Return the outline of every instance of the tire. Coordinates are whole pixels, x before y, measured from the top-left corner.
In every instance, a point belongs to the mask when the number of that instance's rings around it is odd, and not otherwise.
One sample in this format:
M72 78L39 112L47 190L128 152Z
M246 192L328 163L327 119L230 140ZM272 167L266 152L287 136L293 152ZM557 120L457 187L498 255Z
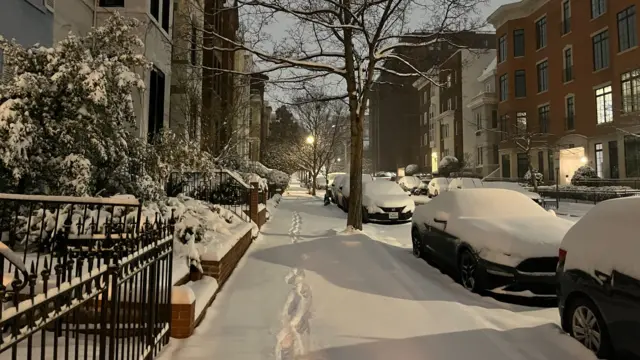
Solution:
M365 224L370 222L369 217L368 211L367 211L366 207L363 206L362 209L362 223Z
M591 300L585 297L577 297L570 305L565 314L565 320L568 325L570 335L584 346L595 353L599 359L611 358L614 352L606 324L597 307ZM592 341L599 336L600 343Z
M482 273L482 269L479 264L476 256L466 249L462 249L458 258L458 275L460 284L466 289L475 293L479 293L485 290Z
M411 234L412 240L412 251L413 255L417 258L424 258L424 248L422 239L419 232L417 228L412 228Z
M438 190L435 190L434 193L434 197L438 196Z

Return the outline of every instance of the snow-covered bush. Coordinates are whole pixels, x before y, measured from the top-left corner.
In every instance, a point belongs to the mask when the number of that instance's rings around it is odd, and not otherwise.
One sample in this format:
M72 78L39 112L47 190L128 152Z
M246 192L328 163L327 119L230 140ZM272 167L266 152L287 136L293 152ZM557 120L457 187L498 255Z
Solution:
M461 165L458 159L454 156L447 156L443 157L438 166L438 173L443 176L448 177L451 173L455 173L461 170Z
M114 186L128 187L132 176L144 178L144 167L134 161L129 155L137 145L130 130L135 124L132 91L144 89L145 85L139 74L149 68L151 64L138 52L143 43L133 32L140 22L115 14L103 26L93 30L83 37L70 36L51 48L42 47L24 48L17 43L0 38L0 49L5 53L6 65L10 72L9 80L0 86L0 99L9 99L0 104L0 166L2 175L11 177L10 182L20 192L38 191L74 195L85 195Z
M416 164L410 164L405 167L405 176L411 176L419 172L419 166Z
M263 191L268 190L268 183L267 179L263 178L258 175L254 173L244 173L243 172L242 177L247 184L250 184L255 182L259 184L258 185L259 190Z
M290 176L284 172L277 170L272 170L268 173L267 177L268 183L274 185L279 188L284 189L288 186L290 180Z
M583 165L576 170L571 179L571 185L578 185L580 182L589 180L600 179L600 178L597 174L596 170L589 166Z
M533 169L533 172L535 175L536 184L539 184L543 179L543 174L539 172L538 171L537 169ZM528 182L526 183L533 184L533 180L532 175L530 170L529 170L525 173L524 178L524 180Z

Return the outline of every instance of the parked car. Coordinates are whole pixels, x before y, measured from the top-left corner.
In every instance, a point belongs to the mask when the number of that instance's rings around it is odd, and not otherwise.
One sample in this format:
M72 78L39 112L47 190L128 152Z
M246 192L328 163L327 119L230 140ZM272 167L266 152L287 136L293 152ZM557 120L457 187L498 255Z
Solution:
M416 208L413 216L411 233L413 245L413 252L416 257L427 257L442 265L454 269L463 287L475 292L486 290L516 293L526 290L542 295L555 295L555 273L560 242L573 223L560 218L538 206L523 194L511 190L478 188L461 191L452 191L443 193L429 202Z
M538 204L544 206L543 198L538 194L534 192L528 190L517 183L513 182L497 181L483 181L483 187L488 188L494 188L507 189L519 192L527 196L532 200Z
M389 172L378 172L373 175L374 180L391 180L395 175L395 173Z
M436 177L438 178L434 178L429 182L428 187L428 191L427 195L430 197L434 197L439 195L441 193L448 191L448 187L449 181L447 178L441 177Z
M458 190L474 188L482 188L483 184L482 180L477 178L463 177L458 177L451 180L448 185L448 190L450 191L454 190Z
M343 175L346 173L340 172L333 172L335 173L331 173L327 174L327 186L330 187L338 175Z
M564 237L559 250L559 260L557 269L558 287L558 301L562 328L601 358L634 359L640 358L640 343L637 338L640 331L640 269L638 258L640 251L640 223L637 218L640 213L640 196L601 201L576 223Z
M334 178L330 185L329 188L331 192L331 200L333 203L337 203L336 201L338 194L338 189L343 180L344 179L349 176L346 174L337 174Z
M336 195L336 203L339 207L345 211L348 211L348 207L350 187L350 179L347 173L343 178L342 176L340 183L336 185L337 194ZM362 183L372 182L374 181L372 175L368 174L362 174Z
M316 189L327 189L327 179L322 175L318 175L316 179Z
M404 176L398 180L398 185L405 191L410 192L417 188L418 188L424 185L423 184L421 180L417 177L413 176Z
M374 181L363 183L363 190L362 199L363 207L362 216L363 222L376 221L389 221L393 222L402 221L409 221L411 218L415 209L415 203L403 189L399 185L394 182L388 181Z

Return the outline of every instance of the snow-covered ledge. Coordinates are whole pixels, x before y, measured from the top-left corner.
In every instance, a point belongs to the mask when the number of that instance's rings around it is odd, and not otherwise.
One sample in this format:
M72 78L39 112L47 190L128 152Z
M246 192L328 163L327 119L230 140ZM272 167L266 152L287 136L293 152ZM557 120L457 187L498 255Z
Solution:
M222 286L226 281L252 242L253 238L252 232L252 226L246 228L247 230L245 234L241 236L237 242L227 251L209 252L202 255L201 260L201 264L204 276L210 276L217 280L218 285Z

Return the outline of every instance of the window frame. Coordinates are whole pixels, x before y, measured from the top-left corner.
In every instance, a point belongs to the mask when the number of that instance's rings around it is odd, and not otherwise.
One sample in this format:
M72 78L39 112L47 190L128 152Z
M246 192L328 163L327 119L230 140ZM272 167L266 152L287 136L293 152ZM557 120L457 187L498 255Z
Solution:
M549 133L549 125L550 125L549 121L550 115L550 106L549 104L545 104L538 107L537 111L538 119L538 124L540 133L546 134Z
M574 80L573 75L573 50L572 46L568 46L563 49L563 82L566 83Z
M612 85L608 84L595 89L594 88L596 107L596 117L597 125L608 124L613 121L613 110ZM603 103L599 104L600 98L602 98L602 102Z
M618 52L625 51L637 47L638 43L637 28L637 18L635 5L631 5L616 14L616 19L618 34ZM622 32L624 28L625 33ZM623 40L625 43L623 46Z
M515 98L525 98L527 93L526 88L526 71L523 69L519 69L514 71L514 94ZM522 80L521 88L520 90L519 88L519 84L518 79ZM519 90L523 91L520 94Z
M562 7L562 35L565 35L571 32L571 5L570 0L564 0L561 5Z
M507 40L507 35L505 34L499 38L498 41L498 59L499 63L502 63L507 60L507 53L508 49Z
M590 2L591 7L590 12L591 10L591 19L595 19L603 15L607 12L607 0L591 0L591 4Z
M565 116L566 120L565 124L566 128L565 129L569 131L571 130L575 130L575 95L568 95L565 99Z
M620 87L621 85L621 105L622 103L621 111L624 113L632 113L640 111L640 68L621 74Z
M548 91L549 87L548 66L548 60L543 60L536 64L537 82L537 88L539 94L543 92Z
M125 5L125 0L99 0L99 7L124 7Z
M499 77L499 86L500 84L499 92L500 90L499 98L501 102L504 101L508 100L508 74L505 73Z
M597 33L592 36L593 71L596 72L608 68L610 65L610 51L609 32L607 28Z
M536 50L544 49L547 45L547 17L548 16L544 15L535 22L536 34Z
M526 52L525 47L525 33L524 29L516 29L514 30L513 31L513 56L516 57L524 57ZM521 40L521 46L518 46L519 42L518 40ZM520 52L517 50L521 50Z

